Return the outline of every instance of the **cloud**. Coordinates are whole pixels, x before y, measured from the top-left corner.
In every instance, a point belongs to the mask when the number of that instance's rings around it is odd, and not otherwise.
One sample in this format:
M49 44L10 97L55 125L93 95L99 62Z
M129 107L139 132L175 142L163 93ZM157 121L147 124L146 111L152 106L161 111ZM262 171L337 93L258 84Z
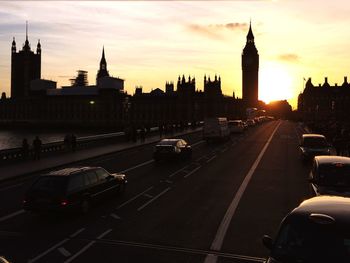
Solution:
M224 34L223 30L225 30L225 29L234 31L235 30L247 30L248 25L245 23L229 23L225 24L213 24L207 25L191 24L187 25L187 29L194 33L202 35L207 37L211 39L219 40L223 40L224 38Z
M300 58L297 54L287 53L289 54L282 54L278 56L278 59L281 60L288 62L299 62Z

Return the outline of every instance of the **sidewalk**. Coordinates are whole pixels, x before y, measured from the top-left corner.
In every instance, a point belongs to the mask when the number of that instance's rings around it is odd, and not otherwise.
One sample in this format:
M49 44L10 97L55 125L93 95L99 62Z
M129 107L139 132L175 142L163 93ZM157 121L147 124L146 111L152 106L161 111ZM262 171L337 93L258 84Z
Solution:
M110 145L101 146L88 149L78 150L74 152L61 153L56 156L45 157L39 160L29 160L11 164L0 167L0 182L17 178L36 172L39 172L44 170L51 169L64 165L68 165L76 162L105 155L145 145L154 143L160 140L159 134L147 137L143 143L139 140L136 142L123 142ZM194 129L188 129L182 132L173 133L173 135L166 135L161 138L167 138L194 133L200 131L202 127Z

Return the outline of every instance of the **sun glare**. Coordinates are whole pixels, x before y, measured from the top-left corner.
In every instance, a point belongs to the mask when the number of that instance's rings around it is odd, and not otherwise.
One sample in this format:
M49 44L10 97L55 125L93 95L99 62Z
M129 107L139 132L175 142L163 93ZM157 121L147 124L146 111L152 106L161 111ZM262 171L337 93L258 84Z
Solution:
M259 79L259 99L267 103L277 100L282 100L289 99L293 97L292 88L292 79L285 68L281 65L277 64L267 64L266 66L261 68Z

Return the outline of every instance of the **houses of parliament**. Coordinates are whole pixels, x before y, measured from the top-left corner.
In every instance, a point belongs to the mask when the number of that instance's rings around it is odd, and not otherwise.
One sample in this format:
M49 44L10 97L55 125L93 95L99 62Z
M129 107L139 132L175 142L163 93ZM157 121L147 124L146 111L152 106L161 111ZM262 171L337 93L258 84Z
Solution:
M124 80L110 76L107 66L107 61L104 48L103 48L95 85L88 84L86 71L79 70L76 77L70 80L72 85L58 88L56 82L49 80L41 79L41 44L39 40L36 46L36 52L32 51L27 32L25 42L21 50L17 52L16 39L12 40L11 55L11 97L7 97L3 92L0 101L0 126L30 125L50 127L57 127L65 125L84 127L109 127L120 129L129 125L138 125L156 126L160 124L196 123L207 117L224 116L230 119L241 118L247 107L258 107L258 82L259 56L254 41L254 36L250 24L246 44L242 53L242 82L243 98L239 99L234 96L224 96L221 89L221 76L204 76L204 86L203 91L196 90L196 79L192 77L179 76L176 85L176 90L173 82L165 82L165 91L157 88L148 93L143 92L142 87L136 87L134 95L129 95L124 89Z

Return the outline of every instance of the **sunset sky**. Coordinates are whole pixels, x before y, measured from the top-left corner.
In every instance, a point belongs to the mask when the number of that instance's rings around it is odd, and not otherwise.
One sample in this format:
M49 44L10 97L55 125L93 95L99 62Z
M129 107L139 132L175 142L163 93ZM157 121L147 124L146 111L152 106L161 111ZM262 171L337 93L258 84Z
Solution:
M342 84L344 76L350 76L350 2L346 0L323 1L315 0L277 0L273 1L109 1L105 2L59 1L0 1L0 90L10 94L10 62L12 37L16 37L17 51L25 41L25 20L29 21L29 40L34 51L39 38L42 45L42 78L58 81L58 87L69 84L69 79L75 76L78 69L88 70L89 84L94 84L103 46L104 45L109 74L125 79L125 87L129 94L133 94L135 86L143 86L145 91L164 87L166 81L176 81L179 74L196 76L196 89L203 89L203 74L213 76L217 74L221 76L223 93L232 96L233 91L240 98L242 91L241 53L245 44L250 18L255 38L255 43L260 55L259 88L259 98L265 101L280 99L287 99L295 109L297 97L303 86L303 78L312 77L314 84L323 83L324 77L328 77L330 84Z

